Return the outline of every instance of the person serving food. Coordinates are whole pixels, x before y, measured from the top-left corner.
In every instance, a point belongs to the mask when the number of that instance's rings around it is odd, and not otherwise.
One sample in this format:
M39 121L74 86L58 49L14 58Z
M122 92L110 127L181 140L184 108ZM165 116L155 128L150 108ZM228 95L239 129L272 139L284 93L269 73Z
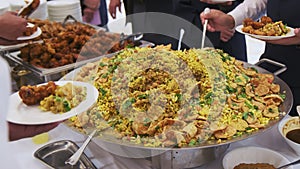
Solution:
M23 35L26 30L27 23L26 19L19 17L13 12L6 12L0 16L0 21L1 25L0 30L0 45L10 45L18 43L17 38ZM12 123L8 123L9 133L9 140L16 140L27 137L31 137L36 135L50 130L56 127L60 123L55 123L44 125L35 125L31 126L27 125L21 125ZM0 118L1 122L1 126L3 126L4 130L7 128L5 122L7 110L8 100L9 95L11 91L11 84L9 74L9 67L5 61L1 56L0 61L1 68L0 75L2 82L0 89L1 97L1 102L0 100L2 110ZM5 141L3 140L0 139L0 141Z
M270 1L266 0L246 0L232 11L226 14L221 11L212 9L210 13L206 14L202 13L200 15L202 21L204 24L204 20L208 19L208 30L214 32L214 31L231 30L237 25L241 25L243 21L247 18L251 18L256 19L266 10L267 12L267 16L271 18L274 21L281 21L290 27L294 28L295 36L287 38L283 38L278 40L265 40L266 42L265 51L261 57L262 58L268 58L275 61L285 64L287 66L287 70L283 73L278 76L287 83L291 89L293 93L294 97L294 104L290 115L297 115L296 111L295 106L300 104L300 82L297 78L297 73L299 72L300 54L300 25L299 18L297 17L300 13L300 8L297 0L284 1L282 0L274 0Z

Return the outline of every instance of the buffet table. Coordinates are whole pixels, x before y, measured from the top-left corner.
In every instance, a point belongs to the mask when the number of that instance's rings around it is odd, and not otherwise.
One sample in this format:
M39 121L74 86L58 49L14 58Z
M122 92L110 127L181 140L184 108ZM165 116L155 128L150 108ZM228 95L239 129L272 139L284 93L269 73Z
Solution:
M98 147L95 143L91 142L85 152L97 168L105 169L124 168L136 168L134 169L143 168L152 168L152 162L148 159L128 159L123 157L119 157L105 151ZM293 151L285 142L278 132L277 125L274 125L271 129L257 135L248 139L230 144L227 152L238 147L245 146L259 146L271 149L276 151L283 155L291 161L293 161L299 158ZM17 160L21 168L47 169L49 167L46 166L38 160L34 158L33 153L39 148L44 145L37 145L33 143L31 138L27 138L29 139L24 139L10 143L14 148L11 153L16 154ZM85 138L81 135L66 127L66 126L62 124L50 132L49 131L50 139L48 143L61 140L69 140L73 141L80 146L83 142ZM198 169L222 169L222 160L224 153L221 157L212 162L200 167L195 167ZM294 169L300 169L300 164L294 166ZM93 154L90 150L96 150L94 149L100 150ZM6 168L6 165L1 167Z

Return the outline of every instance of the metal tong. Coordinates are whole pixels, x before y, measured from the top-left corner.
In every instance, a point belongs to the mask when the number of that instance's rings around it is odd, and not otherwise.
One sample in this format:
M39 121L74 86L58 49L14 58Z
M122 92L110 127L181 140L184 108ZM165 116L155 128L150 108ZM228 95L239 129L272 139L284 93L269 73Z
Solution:
M143 37L143 33L136 33L128 35L126 35L123 33L121 33L120 38L120 45L122 46L126 40L128 40L134 42L141 40Z

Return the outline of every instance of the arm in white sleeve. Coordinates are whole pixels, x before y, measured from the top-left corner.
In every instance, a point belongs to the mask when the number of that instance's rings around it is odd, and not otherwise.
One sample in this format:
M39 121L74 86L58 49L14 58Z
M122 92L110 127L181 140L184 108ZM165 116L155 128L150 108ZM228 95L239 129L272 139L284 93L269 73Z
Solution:
M230 15L234 18L235 22L235 26L242 24L243 20L246 18L250 18L257 19L266 9L267 1L269 0L244 0L244 2L237 6L235 9L228 13Z

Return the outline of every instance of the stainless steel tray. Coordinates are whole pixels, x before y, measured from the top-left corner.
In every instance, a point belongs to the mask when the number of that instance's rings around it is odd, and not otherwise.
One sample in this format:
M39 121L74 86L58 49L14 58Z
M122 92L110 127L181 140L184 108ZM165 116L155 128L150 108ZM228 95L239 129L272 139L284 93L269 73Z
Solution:
M91 62L94 62L99 60L103 57L106 57L110 55L115 55L113 54L104 55L89 59L80 61L70 64L54 68L48 68L50 69L43 68L39 68L28 63L24 61L18 56L20 53L20 51L15 51L17 52L6 52L5 55L8 59L26 68L32 72L44 78L45 81L53 80L51 77L51 75L53 75L61 73L68 73L65 71L69 71Z
M44 146L39 149L34 153L34 157L38 159L50 168L57 169L97 169L94 165L84 153L81 156L78 162L73 166L66 164L65 163L66 160L73 154L77 151L79 147L73 142L68 140L61 140L63 141L59 141L48 144Z

